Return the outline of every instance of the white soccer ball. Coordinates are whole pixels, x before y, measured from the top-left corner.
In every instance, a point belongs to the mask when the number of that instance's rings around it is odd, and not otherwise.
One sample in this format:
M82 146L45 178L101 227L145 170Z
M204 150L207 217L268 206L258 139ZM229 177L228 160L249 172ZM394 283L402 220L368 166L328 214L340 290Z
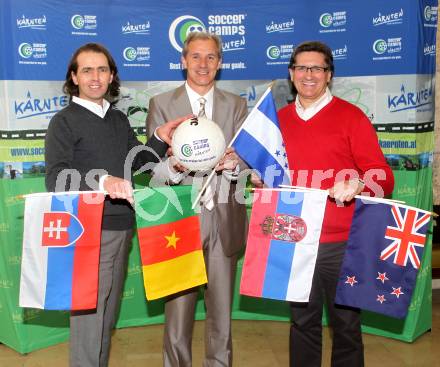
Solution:
M206 171L214 168L225 152L226 144L223 132L215 122L204 117L195 117L185 121L178 126L173 134L171 146L174 155L178 162L191 171Z

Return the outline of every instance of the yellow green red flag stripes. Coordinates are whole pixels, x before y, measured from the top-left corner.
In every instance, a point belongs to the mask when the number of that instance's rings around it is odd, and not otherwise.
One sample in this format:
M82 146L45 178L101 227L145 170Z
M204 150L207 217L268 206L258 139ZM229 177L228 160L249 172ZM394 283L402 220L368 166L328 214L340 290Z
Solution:
M147 299L152 300L172 294L206 283L207 279L201 243L199 217L191 208L191 186L165 186L167 187L149 188L135 192L135 204L138 235L144 279L144 283Z

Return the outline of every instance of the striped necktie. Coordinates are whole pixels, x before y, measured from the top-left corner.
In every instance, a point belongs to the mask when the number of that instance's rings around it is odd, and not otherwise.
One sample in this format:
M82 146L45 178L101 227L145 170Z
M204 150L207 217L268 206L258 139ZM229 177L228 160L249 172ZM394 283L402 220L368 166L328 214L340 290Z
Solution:
M205 110L206 100L204 97L200 97L198 100L200 104L199 107L198 117L207 117L206 114Z

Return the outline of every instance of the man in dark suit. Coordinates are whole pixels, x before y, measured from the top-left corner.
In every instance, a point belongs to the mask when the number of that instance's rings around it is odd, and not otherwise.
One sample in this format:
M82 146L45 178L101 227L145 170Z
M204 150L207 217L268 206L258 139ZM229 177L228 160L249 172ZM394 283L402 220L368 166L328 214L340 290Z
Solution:
M205 358L203 367L232 366L231 311L233 290L238 251L244 246L247 227L247 220L245 206L237 202L234 196L237 184L236 179L238 173L246 167L232 149L228 149L225 155L217 167L216 187L213 198L205 196L201 211L201 231L208 281L204 295L206 310L205 333ZM218 36L202 32L189 34L183 49L181 61L187 74L186 83L176 89L153 97L150 101L147 123L148 132L152 134L159 124L173 118L190 113L197 115L204 115L218 124L223 131L227 145L247 115L246 100L215 87L215 76L221 65L221 41ZM188 367L192 365L191 346L195 308L199 288L193 288L168 298L165 304L164 367ZM170 184L196 184L195 177L187 172L178 172L183 168L170 157L154 170L156 177L163 176ZM223 186L228 188L226 196ZM223 181L228 185L219 185Z

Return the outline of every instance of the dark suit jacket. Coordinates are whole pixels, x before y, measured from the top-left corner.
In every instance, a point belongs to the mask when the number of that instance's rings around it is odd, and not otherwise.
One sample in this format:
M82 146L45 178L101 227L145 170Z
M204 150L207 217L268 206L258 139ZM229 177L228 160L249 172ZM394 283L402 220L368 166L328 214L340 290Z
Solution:
M225 255L230 256L238 252L246 242L247 228L247 218L245 205L238 202L235 198L236 186L235 182L231 182L230 189L228 193L228 199L226 203L218 203L217 199L219 193L218 188L214 197L216 217L217 221L211 225L218 225L218 230ZM180 87L153 97L150 101L147 119L147 130L149 137L159 125L167 121L192 113L190 102L184 84ZM246 102L243 98L215 87L213 99L213 120L219 125L223 132L225 137L227 146L246 117L247 113L247 107ZM180 183L185 184L192 184L193 176L188 176ZM240 163L240 169L248 168L242 160Z

